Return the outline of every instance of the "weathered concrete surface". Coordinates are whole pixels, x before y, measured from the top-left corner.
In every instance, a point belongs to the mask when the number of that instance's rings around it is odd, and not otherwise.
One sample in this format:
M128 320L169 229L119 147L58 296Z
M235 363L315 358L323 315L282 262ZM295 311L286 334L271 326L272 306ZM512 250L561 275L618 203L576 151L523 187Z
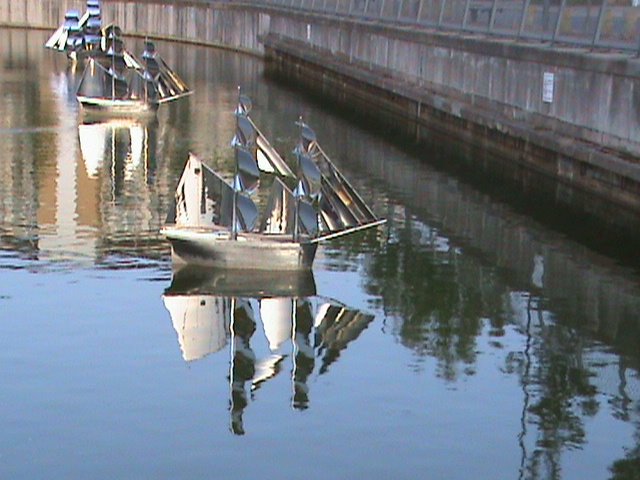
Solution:
M359 103L364 109L391 112L414 121L418 130L424 127L437 128L467 141L490 141L505 157L602 196L640 212L640 61L624 55L551 48L543 45L515 44L502 40L425 31L319 15L295 13L261 5L234 3L151 1L139 2L106 0L103 4L103 20L119 24L127 34L144 35L230 48L261 55L266 54L282 72L305 81L334 99ZM0 0L0 24L42 28L55 28L68 8L84 9L85 1L27 0L23 2ZM544 102L542 96L544 73L555 74L553 102Z
M127 35L142 36L194 43L237 50L252 54L263 55L263 48L258 39L259 35L268 33L270 16L256 9L245 8L242 4L177 1L118 1L102 0L102 16L104 24L113 23L120 26ZM26 0L18 2L10 0L0 0L0 26L47 29L56 29L63 19L66 11L73 8L83 13L86 7L86 0Z
M598 54L572 50L554 50L538 45L515 45L502 40L455 36L436 32L414 32L398 27L349 23L331 19L289 18L273 16L269 35L264 38L268 55L287 77L295 76L317 86L328 97L349 99L408 118L414 118L417 124L440 129L455 136L492 139L496 151L502 151L507 157L579 187L640 211L640 104L635 100L640 90L640 61L620 54ZM553 102L543 102L543 78L546 71L555 75Z
M433 129L465 142L489 144L487 150L491 154L501 157L502 161L516 162L618 203L640 212L640 166L631 155L628 161L621 158L622 153L606 149L589 141L580 141L566 131L545 126L534 127L529 123L507 118L492 110L488 103L485 108L466 102L464 98L454 93L446 94L436 89L428 89L390 77L383 72L372 75L370 69L349 65L281 38L268 37L264 40L272 59L282 76L289 79L295 78L309 85L314 85L328 98L353 104L376 112L379 117L391 116L390 126L394 127L393 116L414 119L418 136L429 135L421 129Z

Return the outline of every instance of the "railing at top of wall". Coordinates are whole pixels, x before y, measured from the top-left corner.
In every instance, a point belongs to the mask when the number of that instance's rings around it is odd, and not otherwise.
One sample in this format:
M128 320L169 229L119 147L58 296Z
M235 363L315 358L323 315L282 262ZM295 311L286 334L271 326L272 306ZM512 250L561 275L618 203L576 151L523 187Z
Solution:
M526 39L548 42L552 46L559 43L592 48L621 50L640 54L640 0L250 0L243 3L273 6L298 11L304 11L414 26L418 28L424 27L468 33L473 32L519 40Z

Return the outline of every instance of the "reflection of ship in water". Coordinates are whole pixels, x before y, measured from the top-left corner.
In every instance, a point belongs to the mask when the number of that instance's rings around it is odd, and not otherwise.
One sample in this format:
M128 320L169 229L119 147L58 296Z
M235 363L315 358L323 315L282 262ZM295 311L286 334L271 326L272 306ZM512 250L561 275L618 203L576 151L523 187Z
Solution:
M41 39L21 31L0 32L0 82L11 95L12 101L1 105L0 110L8 128L3 133L3 154L0 165L0 249L18 252L21 259L108 263L135 256L144 261L166 254L166 246L157 234L165 213L170 180L169 159L175 156L177 128L172 116L178 108L163 110L170 121L151 123L132 122L78 123L78 109L75 92L82 70L77 64L60 57L45 55L38 47ZM46 79L38 72L43 69L52 71Z
M258 388L265 382L279 374L289 362L292 388L291 402L294 409L306 409L309 405L309 392L308 381L313 374L322 375L339 358L340 354L373 320L373 316L349 308L334 300L317 295L312 271L281 274L261 272L236 272L228 270L203 270L189 267L174 273L172 283L163 296L164 304L170 314L185 362L194 361L221 350L228 344L231 352L229 374L231 430L236 434L244 434L243 413Z
M147 167L146 162L151 156L149 150L154 148L155 142L149 140L155 136L156 124L124 120L113 120L111 121L79 124L78 130L82 155L88 175L92 178L96 178L105 164L111 162L110 168L124 172L130 178L142 164L146 173Z
M55 91L57 96L62 103L61 108L70 120L76 121L75 113L77 110L77 102L75 96L79 81L81 77L82 71L76 62L69 62L64 67L60 67L51 77L51 89Z
M107 254L117 246L120 252L141 247L154 237L149 232L156 232L160 223L159 193L153 184L156 174L157 143L158 128L157 121L143 122L131 120L110 120L102 122L87 122L78 125L78 135L81 153L87 177L97 182L97 192L100 208L100 236L103 254Z

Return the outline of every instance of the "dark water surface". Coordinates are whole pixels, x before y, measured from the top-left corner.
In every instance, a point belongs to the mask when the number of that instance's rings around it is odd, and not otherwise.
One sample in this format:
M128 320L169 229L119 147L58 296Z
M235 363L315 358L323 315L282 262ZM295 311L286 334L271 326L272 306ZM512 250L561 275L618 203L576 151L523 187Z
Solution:
M0 29L0 479L48 478L229 478L638 479L640 474L640 274L637 254L603 255L579 240L568 220L561 230L544 223L545 215L523 215L519 193L497 195L425 162L438 152L410 152L296 91L265 78L260 59L198 47L160 44L160 51L196 92L191 98L161 107L155 123L86 123L79 117L73 89L81 72L70 67L65 58L41 48L47 33ZM312 273L289 298L279 289L281 278L256 279L204 271L173 278L168 245L158 233L187 153L192 150L229 176L232 160L233 109L238 84L254 99L254 120L287 156L296 141L295 120L301 113L315 129L325 150L389 224L383 229L349 237L321 248ZM603 232L603 242L619 246L619 252L637 252L637 246ZM264 295L237 290L251 280ZM139 41L128 46L139 54Z

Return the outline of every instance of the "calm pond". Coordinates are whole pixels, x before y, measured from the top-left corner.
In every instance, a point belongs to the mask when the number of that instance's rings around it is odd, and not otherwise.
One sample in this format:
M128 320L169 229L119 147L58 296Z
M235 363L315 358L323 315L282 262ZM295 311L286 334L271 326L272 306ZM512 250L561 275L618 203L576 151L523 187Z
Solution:
M640 271L636 244L603 230L601 240L583 239L584 223L552 203L528 199L527 192L497 188L481 175L457 175L444 140L418 149L359 118L266 73L260 58L200 47L158 43L159 52L196 92L190 98L160 107L156 121L91 123L79 116L74 90L83 70L41 47L48 33L0 29L0 468L1 479L279 478L332 479L639 479L640 472ZM159 235L180 172L190 150L230 177L233 166L234 109L238 84L254 99L253 119L288 159L299 135L294 123L300 114L313 126L324 149L388 225L321 246L311 276L291 295L279 291L279 277L249 279L213 271L173 276L168 243ZM251 296L240 288L251 280L264 294ZM127 44L135 54L143 51L139 40Z

